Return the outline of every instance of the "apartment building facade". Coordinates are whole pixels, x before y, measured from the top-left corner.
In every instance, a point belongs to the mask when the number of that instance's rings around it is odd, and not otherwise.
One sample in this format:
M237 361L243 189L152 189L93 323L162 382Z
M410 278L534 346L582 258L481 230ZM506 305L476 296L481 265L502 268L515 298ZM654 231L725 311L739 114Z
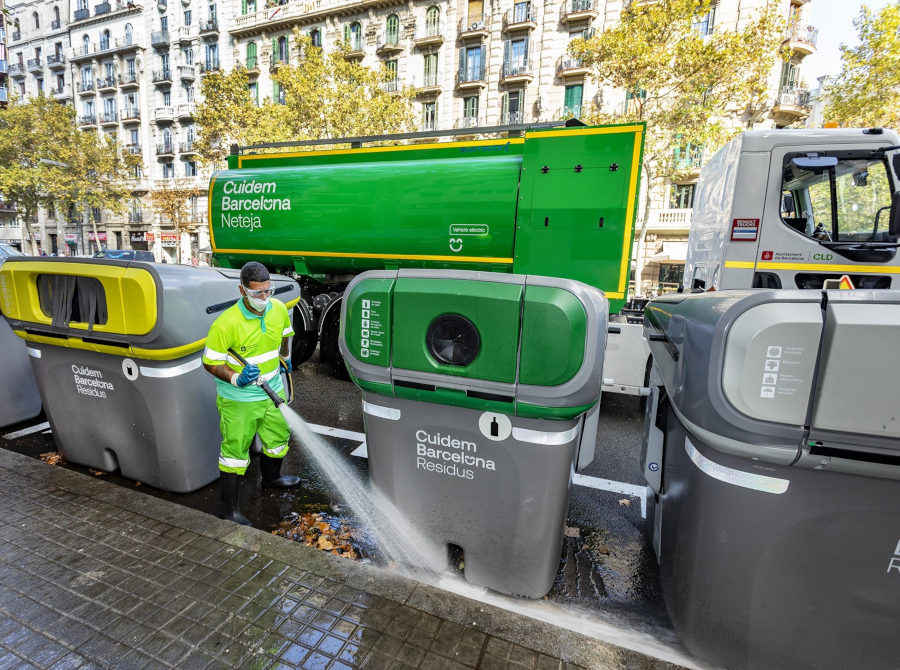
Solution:
M394 75L384 86L390 90L412 85L422 130L540 122L581 115L582 109L601 101L609 108L628 104L624 92L600 89L580 62L567 55L566 48L573 39L601 31L616 23L627 0L367 0L218 0L161 0L148 4L113 0L88 7L88 0L72 0L73 6L59 9L67 32L64 90L70 91L82 129L116 134L124 149L142 155L144 167L133 179L134 195L144 196L166 179L195 179L202 188L207 177L199 171L192 145L196 132L193 119L201 78L208 72L240 65L248 69L251 93L259 102L282 97L270 75L282 64L298 58L292 30L299 29L326 50L346 39L351 57L371 66L382 64ZM661 291L678 281L685 251L696 177L704 159L701 150L675 157L687 178L654 191L646 234L636 241L637 288ZM816 34L809 17L809 0L777 0L790 25L784 40L794 55L772 71L770 83L772 107L759 121L762 126L782 126L801 121L808 113L808 96L801 73L802 59L815 50ZM171 260L174 236L148 207L135 204L128 215L101 220L108 246L148 248ZM708 16L698 18L697 29L702 32L739 27L767 0L719 0ZM52 0L22 2L13 10L20 23L40 4L53 22ZM209 243L202 225L189 241L181 240L184 257ZM30 38L41 42L42 54L56 53L56 38L50 34ZM205 211L205 196L193 203L201 220ZM23 78L34 89L37 74L27 70ZM44 82L58 83L44 65ZM10 49L18 57L18 41Z

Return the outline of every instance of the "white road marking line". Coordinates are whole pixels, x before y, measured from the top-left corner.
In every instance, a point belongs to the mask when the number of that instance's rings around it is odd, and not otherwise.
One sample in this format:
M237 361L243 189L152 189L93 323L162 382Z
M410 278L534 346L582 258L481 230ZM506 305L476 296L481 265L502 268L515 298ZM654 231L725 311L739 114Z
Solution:
M359 457L364 458L368 458L367 448L367 444L364 442L358 446L350 455Z
M641 510L642 518L646 518L646 487L610 480L582 475L576 473L573 478L573 484L601 490L623 494L640 498L641 502Z
M307 424L312 431L319 434L352 440L356 440L360 442L365 442L366 438L364 433L362 433L325 426L310 423Z
M43 422L43 423L6 434L2 435L3 439L9 440L43 431L49 428L49 422Z

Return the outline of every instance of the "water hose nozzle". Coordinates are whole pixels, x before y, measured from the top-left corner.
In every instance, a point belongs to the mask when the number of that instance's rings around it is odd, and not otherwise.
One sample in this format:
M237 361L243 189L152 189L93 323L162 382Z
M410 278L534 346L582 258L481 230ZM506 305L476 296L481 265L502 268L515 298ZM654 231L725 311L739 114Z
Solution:
M256 379L253 383L259 386L269 397L273 402L276 408L279 408L285 401L276 393L272 389L261 377ZM247 360L245 359L232 349L227 351L236 358L245 368L248 364Z

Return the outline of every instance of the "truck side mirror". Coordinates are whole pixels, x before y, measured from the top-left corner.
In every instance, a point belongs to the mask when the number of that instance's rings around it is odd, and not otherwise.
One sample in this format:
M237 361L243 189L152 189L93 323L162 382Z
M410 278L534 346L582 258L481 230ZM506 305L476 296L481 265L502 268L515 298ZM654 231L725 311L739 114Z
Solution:
M895 237L900 237L900 190L893 192L890 214L889 226L888 231L890 236Z

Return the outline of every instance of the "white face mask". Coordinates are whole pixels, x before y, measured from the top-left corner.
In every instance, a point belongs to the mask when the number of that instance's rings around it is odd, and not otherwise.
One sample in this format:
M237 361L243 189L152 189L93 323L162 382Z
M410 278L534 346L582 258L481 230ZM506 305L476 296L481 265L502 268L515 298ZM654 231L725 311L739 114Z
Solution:
M263 312L268 304L270 299L268 295L264 298L256 298L251 295L252 290L244 286L245 296L248 302L253 309L259 312Z

